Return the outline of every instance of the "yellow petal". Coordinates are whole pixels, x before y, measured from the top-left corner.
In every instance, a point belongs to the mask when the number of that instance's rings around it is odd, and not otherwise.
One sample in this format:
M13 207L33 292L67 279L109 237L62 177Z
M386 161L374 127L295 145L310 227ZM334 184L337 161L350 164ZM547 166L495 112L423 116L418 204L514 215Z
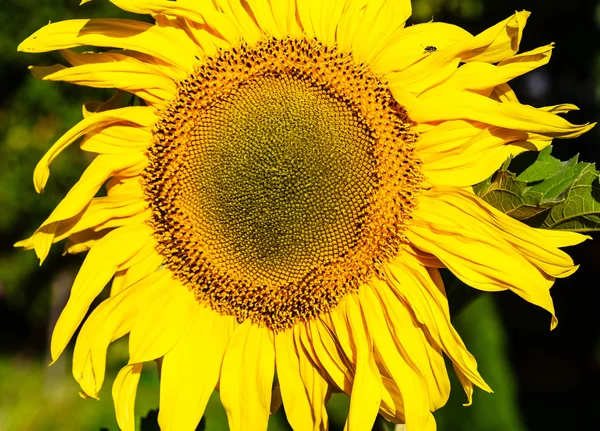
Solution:
M349 375L354 373L354 367L343 359L339 349L331 335L330 331L321 331L323 326L321 322L314 320L305 325L297 325L294 330L294 334L297 346L302 346L304 351L311 359L316 364L320 364L319 368L325 372L330 380L341 390L350 395L352 384Z
M223 362L220 384L221 400L226 411L231 431L254 430L266 430L269 416L275 364L275 355L273 342L269 330L264 327L259 327L247 319L234 332L227 348Z
M422 93L429 89L447 81L452 75L456 73L460 60L457 56L447 61L431 65L427 59L401 72L393 72L387 75L390 85L403 88L404 90L417 95Z
M536 229L536 231L544 237L547 242L551 243L554 247L563 248L561 247L573 246L579 244L588 239L592 239L592 237L587 235L580 234L575 232L563 231L551 229Z
M89 203L93 197L110 176L117 174L125 176L136 175L144 168L147 163L146 155L138 154L120 156L100 155L93 160L79 180L32 236L32 239L36 253L41 262L45 259L50 249L60 221L66 220L79 214Z
M122 55L104 53L105 61L101 62L98 61L55 71L50 71L43 73L38 72L36 77L51 81L62 81L85 86L100 88L117 88L132 93L150 103L158 105L174 98L176 91L176 85L172 78L162 75L159 68ZM32 72L36 72L37 67L33 67Z
M347 362L353 364L354 369L356 365L356 349L353 343L351 335L353 328L349 326L347 320L342 312L334 311L322 316L321 317L323 324L319 326L319 332L323 338L327 339L327 333L329 334L333 341L336 348L340 349L345 357ZM332 350L333 345L328 348Z
M499 85L494 89L490 95L491 99L501 102L519 102L519 101L516 95L507 83Z
M151 209L146 209L145 211L122 217L107 219L102 221L93 228L69 234L67 238L68 240L65 246L65 253L73 254L89 250L91 246L84 250L80 247L86 247L85 243L93 246L93 242L88 243L88 240L100 239L115 228L130 226L147 224L151 217Z
M89 251L93 245L94 245L108 233L108 229L101 232L85 231L74 234L70 236L66 244L64 250L63 255L70 254L76 254ZM33 245L30 247L33 248Z
M188 7L185 2L180 1L174 2L166 0L110 0L110 2L123 10L138 14L158 15L159 14L172 15L203 24L205 23L205 19L202 14L200 7Z
M93 100L85 102L82 106L82 116L86 118L95 114L103 112L110 110L118 109L126 105L126 101L127 95L124 91L118 90L113 93L113 94L108 100L102 101L97 100L95 101ZM64 52L71 50L60 50L61 53L64 57Z
M407 1L387 0L371 0L364 3L364 7L357 8L355 11L355 20L356 26L340 26L353 34L348 37L352 39L352 53L355 59L359 62L370 62L381 51L387 49L387 45L393 36L403 29L406 21L410 16L411 8ZM345 36L338 31L338 37L342 38Z
M393 301L385 292L390 290L380 281L375 279L370 282L371 286L366 286L361 293L361 302L367 322L368 329L374 338L375 346L381 361L381 365L387 372L399 390L400 400L396 401L402 404L404 420L409 429L423 429L428 420L430 408L435 409L444 404L449 394L449 382L443 362L436 361L433 365L441 365L442 369L433 370L425 347L426 341L424 334L414 325L406 310L402 310L397 301Z
M177 345L164 356L161 369L160 404L158 420L161 430L166 431L195 430L202 417L208 401L217 384L224 353L233 328L232 317L222 316L208 308L197 305L189 315L190 323Z
M345 0L333 0L326 2L313 2L314 7L311 16L312 26L318 36L318 40L325 44L332 44L337 43L337 31L340 18L341 18L347 3Z
M81 213L74 217L63 222L59 222L53 242L58 242L72 235L89 229L93 231L99 231L116 225L121 227L129 223L125 221L147 210L147 204L142 197L136 194L129 195L109 196L93 199L90 203ZM109 226L109 221L114 221L113 226Z
M281 33L275 21L271 3L269 0L247 0L247 3L260 29L267 34L280 38L285 36L288 34Z
M134 321L141 308L141 304L158 292L164 283L164 279L168 276L167 271L162 271L145 279L139 283L104 301L94 310L86 320L77 338L73 356L73 375L86 395L96 398L102 386L105 374L107 349L110 343L130 332Z
M221 49L229 49L235 43L239 42L239 33L232 22L219 11L215 9L216 7L211 0L195 0L191 3L185 0L180 0L176 3L196 13L199 18L192 20L178 13L172 14L154 14L153 17L157 26L164 31L176 37L181 37L194 44L193 48L197 53L193 56L198 61L204 60L208 56L218 55ZM189 68L179 68L180 73L186 76L191 72ZM226 38L228 34L237 35L230 39ZM149 57L142 53L137 56ZM197 4L202 1L202 5Z
M282 398L285 408L287 419L293 429L304 430L320 429L314 425L316 425L310 398L309 397L300 374L300 361L294 343L293 330L289 329L275 335L275 347L277 375Z
M442 281L438 272L437 285L430 275L435 274L437 270L424 268L418 261L409 255L403 255L387 266L386 273L391 282L388 282L390 289L403 301L404 305L413 311L418 321L427 328L428 333L469 380L485 390L492 391L481 377L477 369L477 362L467 349L459 335L451 324L448 303Z
M302 34L302 30L296 19L296 9L295 0L281 0L270 3L275 21L280 33L296 38L300 37ZM340 3L340 0L335 0L326 4Z
M371 429L379 411L382 393L382 383L380 374L376 364L371 336L365 327L362 313L354 298L349 298L346 302L345 318L353 340L356 351L356 369L350 399L350 407L345 429L349 431L357 431Z
M190 315L197 308L197 304L191 292L177 280L170 278L165 281L161 290L151 298L146 300L142 309L136 318L129 337L129 353L131 362L147 362L163 356L176 346L190 322Z
M196 39L196 43L201 47L207 55L214 55L219 53L218 48L227 48L238 43L243 39L243 31L231 16L225 14L215 8L211 1L204 1L205 5L202 9L202 15L206 23L191 23L190 28L192 33Z
M418 62L431 56L424 48L428 46L435 46L437 50L441 52L446 48L459 42L474 38L471 34L459 26L438 22L429 22L420 24L412 25L407 27L374 58L371 63L374 69L383 74L387 74L391 72L401 71ZM456 57L456 53L453 53L444 61L448 62L452 58ZM430 58L430 63L435 58Z
M325 404L330 395L329 384L321 374L321 369L316 366L302 348L300 344L296 343L296 348L298 355L300 374L303 383L307 393L314 418L314 430L319 431L327 428L328 422L328 416Z
M74 282L69 299L58 320L54 329L51 344L51 351L53 362L59 357L84 317L92 302L112 277L121 267L140 253L148 253L153 250L147 248L149 238L152 234L151 229L147 226L142 225L122 228L112 231L101 240L90 252L86 258Z
M37 31L19 45L18 50L33 53L44 52L81 46L113 47L135 50L156 57L183 70L190 70L196 61L194 56L202 53L183 31L177 31L134 20L112 19L77 19L48 24Z
M527 73L548 63L553 49L553 43L525 53L520 54L503 61L496 66L483 62L473 62L467 63L456 70L454 74L444 82L443 91L453 90L460 91L466 90L475 91L491 90L495 87ZM429 92L436 92L440 88L435 88Z
M538 146L542 148L551 143L552 139L535 134L477 123L473 124L460 120L442 122L428 132L422 134L419 144L419 154L423 162L423 171L430 183L437 184L445 184L463 187L479 183L493 174L510 155L516 155L527 150L537 150Z
M577 270L570 257L558 249L537 231L507 216L466 191L456 188L441 186L433 188L422 195L418 210L414 213L415 219L409 229L408 238L416 247L435 255L465 283L482 290L501 290L510 289L528 301L549 311L552 315L552 328L557 324L549 291L555 277L565 277Z
M591 129L595 124L574 125L559 116L531 106L513 102L500 103L481 95L468 92L451 92L437 93L431 95L425 94L419 98L419 103L406 107L412 120L426 123L451 120L471 120L509 129L525 131L560 138L574 138Z
M134 411L136 394L142 368L142 364L128 364L120 370L113 384L112 394L116 412L117 422L121 431L135 431L135 415Z
M453 363L453 367L467 397L467 402L462 406L469 406L472 404L473 388L473 382L465 375L460 367L455 363Z
M508 18L474 37L471 41L464 43L469 45L469 51L462 53L461 58L462 62L476 61L494 63L501 61L512 56L518 52L522 36L523 30L530 15L529 11L520 11Z
M110 295L113 296L148 276L157 270L163 264L164 258L158 253L152 253L152 254L134 265L133 265L125 270L118 271L115 275L111 287Z
M146 107L126 107L92 115L85 118L59 139L42 158L38 163L35 169L34 176L34 184L37 192L42 193L49 177L49 166L56 157L67 147L83 135L105 127L111 124L118 123L131 123L145 126L149 126L153 124L156 118L152 110Z
M406 91L418 94L448 79L455 73L459 62L475 61L492 63L500 61L513 56L518 50L523 29L529 12L518 12L511 17L474 37L470 37L452 27L440 25L431 28L431 35L434 36L436 31L449 32L457 42L449 46L442 45L438 50L425 56L421 61L405 62L405 67L397 71L390 70L390 73L386 77L392 87L400 87ZM401 35L397 47L387 48L400 51L406 43L414 44L413 40L409 39L400 43ZM424 55L424 48L419 56L413 57L418 60ZM428 27L424 27L424 39L427 32ZM386 70L390 65L384 64L382 65Z
M301 25L304 33L307 37L311 38L315 38L318 32L319 26L313 26L313 15L315 16L315 20L318 16L320 19L320 14L315 13L318 11L317 2L313 0L307 0L305 1L296 1L296 14ZM315 11L313 14L313 9Z
M254 20L245 6L241 2L225 0L213 0L213 3L217 5L221 10L230 23L234 23L234 25L228 24L228 27L237 28L244 40L251 44L258 42L261 38L263 33L262 33ZM210 20L207 16L207 22L213 23L213 17L211 14Z

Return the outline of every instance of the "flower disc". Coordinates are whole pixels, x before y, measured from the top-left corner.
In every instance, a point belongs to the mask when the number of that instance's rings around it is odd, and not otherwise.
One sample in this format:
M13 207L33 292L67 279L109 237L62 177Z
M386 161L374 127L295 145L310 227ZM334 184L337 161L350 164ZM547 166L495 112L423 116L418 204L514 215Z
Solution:
M144 173L147 198L154 204L154 223L161 251L171 268L195 294L200 302L206 302L219 311L243 319L247 317L277 329L330 309L348 292L353 291L402 243L403 222L410 214L419 182L418 163L411 144L414 139L404 109L395 103L382 80L344 55L313 40L266 39L253 48L244 45L205 62L179 86L178 98L163 112L155 132L149 166Z

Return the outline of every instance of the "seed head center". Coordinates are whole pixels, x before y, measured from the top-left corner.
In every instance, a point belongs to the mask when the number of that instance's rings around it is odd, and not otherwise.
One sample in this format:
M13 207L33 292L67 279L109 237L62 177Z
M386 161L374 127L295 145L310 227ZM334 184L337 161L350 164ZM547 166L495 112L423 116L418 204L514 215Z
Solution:
M197 121L190 147L188 176L193 179L182 193L181 205L193 215L196 233L204 244L207 258L216 261L227 255L227 271L238 279L260 285L278 285L298 281L312 269L338 258L356 241L365 218L368 202L377 183L373 150L374 143L366 123L342 101L334 99L326 90L313 87L302 79L288 75L265 76L246 82L200 115Z

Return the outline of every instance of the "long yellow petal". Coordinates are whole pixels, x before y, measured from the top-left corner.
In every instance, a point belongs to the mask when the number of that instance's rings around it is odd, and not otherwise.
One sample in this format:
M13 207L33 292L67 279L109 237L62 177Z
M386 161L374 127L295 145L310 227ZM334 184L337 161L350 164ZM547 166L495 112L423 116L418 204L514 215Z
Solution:
M449 308L443 284L436 284L432 278L431 273L438 270L424 268L418 261L409 255L404 255L387 266L386 273L391 282L388 282L389 287L403 302L405 306L412 309L418 321L426 327L431 337L443 350L468 379L486 391L492 391L482 378L477 370L477 362L467 349L459 335L451 324Z
M154 15L162 14L171 15L179 17L202 24L206 23L202 13L200 7L192 7L186 6L186 3L181 1L174 2L166 0L111 0L109 1L121 9L132 13ZM84 0L81 4L89 2L92 0Z
M174 98L176 91L176 86L174 80L161 74L159 69L153 66L125 56L111 53L104 53L105 61L91 63L65 68L47 73L37 73L35 77L50 81L62 81L84 86L100 88L115 88L130 92L152 104L161 104ZM33 66L32 73L41 68Z
M381 296L386 289L379 280L372 280L373 286L366 286L360 294L361 304L363 308L368 328L374 339L376 349L380 358L381 366L387 372L399 389L401 399L397 401L402 404L404 419L408 429L423 429L428 420L430 408L434 409L442 405L447 399L449 392L449 384L445 370L438 370L434 375L425 347L426 341L424 335L415 327L406 311L402 310L387 297ZM399 335L394 339L395 334L390 331L397 331ZM392 329L387 321L394 324ZM438 390L438 384L442 390Z
M190 323L177 345L164 356L161 369L160 404L158 420L161 430L168 431L195 430L202 417L208 401L218 382L222 362L225 350L233 329L233 318L220 315L208 308L197 305L189 315Z
M149 219L149 214L140 219L138 215L146 212L147 205L143 199L142 191L138 181L136 181L138 190L128 193L110 193L106 196L92 199L82 212L75 216L63 221L58 222L52 242L58 242L66 238L70 238L74 235L78 235L77 239L83 239L81 233L86 231L95 237L94 233L113 227L118 227L130 224L140 224ZM21 247L27 250L35 249L35 236L18 242L15 246ZM120 191L125 189L117 188Z
M551 243L555 247L561 248L564 247L577 245L585 241L585 240L592 239L592 237L578 233L574 232L556 230L548 229L536 229L536 231L544 237L547 242Z
M318 26L313 26L312 10L314 9L314 3L317 3L312 0L308 0L306 1L296 1L296 14L298 18L299 22L302 27L303 32L307 37L311 38L315 38L317 34L318 30ZM339 38L338 41L339 44Z
M116 225L122 226L128 224L125 220L131 219L133 217L144 212L147 208L147 204L139 195L131 194L132 195L112 196L107 196L99 198L94 198L86 208L78 215L64 222L59 222L53 242L58 242L72 235L89 229L98 231L111 227L107 222L114 221Z
M314 431L322 431L328 428L328 416L325 404L330 394L329 385L325 378L321 375L322 371L310 359L301 345L296 342L296 350L298 355L300 374L303 383L307 393L314 418Z
M263 34L250 14L244 5L240 2L225 0L213 0L213 2L220 8L223 13L223 17L227 19L229 28L236 28L245 41L251 44L258 42ZM207 19L207 22L213 22L213 16L211 15L210 19Z
M126 107L95 114L85 118L72 128L59 139L42 158L38 163L34 172L34 184L37 192L42 193L49 177L49 166L58 155L72 143L82 136L115 123L130 123L148 127L154 123L156 118L151 108L145 107Z
M351 392L352 383L351 376L354 372L354 367L350 364L345 362L340 351L330 333L330 331L320 330L323 325L318 321L310 321L307 325L299 325L295 327L294 334L296 342L296 346L302 346L303 350L314 363L320 365L320 369L324 371L330 381L347 394Z
M158 270L165 260L159 253L155 252L150 254L149 256L129 268L116 272L111 285L110 296L113 296L117 294Z
M139 253L149 254L153 248L147 249L148 239L152 234L151 229L146 225L121 228L113 231L104 237L90 252L86 258L74 282L69 299L58 320L54 329L51 344L51 351L53 362L59 357L84 317L92 302L117 271L125 264L134 258L139 259Z
M246 320L234 332L225 353L221 374L220 386L221 400L226 411L231 431L255 430L266 430L269 416L275 365L275 355L273 342L268 328L255 326L250 320Z
M574 125L557 115L531 106L513 102L500 103L484 96L466 91L460 92L448 92L431 94L425 94L419 98L419 102L407 107L409 114L414 121L428 123L451 120L471 120L509 129L525 131L560 138L573 138L579 136L594 127L595 123L580 125Z
M294 343L293 329L289 329L275 335L275 355L277 374L279 384L282 398L285 408L287 419L293 429L302 430L311 430L316 429L314 416L310 398L308 397L307 390L302 380L300 373L300 361Z
M312 25L320 41L325 44L330 44L337 43L337 30L339 25L339 21L343 14L346 7L347 1L345 0L334 0L326 2L314 2L319 6L313 8L313 12L311 15Z
M160 292L146 300L132 327L129 339L129 353L131 362L144 362L156 359L165 355L178 343L189 323L191 314L196 310L197 304L190 290L178 281L172 278L166 280Z
M345 30L352 33L350 37L352 40L352 53L355 59L359 62L369 62L383 49L387 49L387 45L392 37L403 29L406 21L410 16L411 10L406 1L388 0L372 0L367 2L364 6L356 10L356 26L342 26ZM345 36L338 31L338 37L342 38Z
M135 431L135 415L134 411L136 394L143 364L128 364L120 370L113 384L112 394L114 402L118 426L123 431Z
M147 164L146 156L141 154L132 154L123 156L100 155L93 160L80 179L57 206L51 214L34 233L31 238L37 256L42 263L47 256L54 239L59 222L75 216L81 212L89 203L93 197L110 176L117 174L124 176L137 175ZM29 242L21 241L14 246L25 246Z
M523 31L530 13L527 11L519 11L503 21L493 26L474 37L473 40L464 43L469 50L462 53L461 58L461 62L477 61L491 63L495 63L506 59L513 56L519 49Z
M407 236L413 245L425 251L434 254L464 282L479 289L488 290L501 290L510 289L528 301L549 311L552 315L552 328L557 324L549 291L555 277L565 277L577 270L570 257L544 238L539 232L507 216L473 195L461 189L438 186L424 193Z
M208 0L179 1L175 2L164 0L109 0L120 8L129 12L141 14L148 14L158 18L162 14L179 18L185 20L195 37L203 40L199 44L209 55L213 55L214 51L210 45L217 46L223 46L219 41L219 37L231 43L237 43L242 37L242 33L234 21L228 16L216 8L212 1Z
M375 362L373 341L365 326L361 310L354 297L346 300L345 318L353 340L356 351L356 370L350 398L350 407L345 429L349 431L358 431L371 429L375 421L380 405L382 394L382 383L378 368Z
M429 22L409 26L403 29L394 40L389 43L371 62L374 69L383 74L387 74L404 70L410 66L420 61L430 57L430 53L424 50L426 46L435 46L437 50L441 52L450 46L463 41L474 38L471 34L459 26L438 22ZM454 52L444 61L449 62L451 58L456 57L456 53Z
M503 61L496 66L485 62L473 62L467 63L456 70L454 74L444 82L443 91L451 90L461 91L465 90L476 91L491 90L495 87L527 73L548 63L550 59L553 47L553 43L509 58ZM439 88L428 91L428 93L436 92Z
M516 130L459 120L442 122L431 130L422 134L419 143L419 155L423 163L423 172L431 184L446 184L462 187L473 185L489 177L511 155L516 155L528 150L536 150L544 148L552 142L552 138L520 130Z
M302 30L296 19L296 4L295 0L280 0L271 3L271 6L275 22L281 34L289 35L296 38L302 36ZM328 4L341 2L339 0L335 0Z
M270 0L247 0L247 3L259 27L264 33L280 38L285 37L287 33L281 33L275 20L271 2Z
M89 251L93 245L94 245L105 236L108 234L109 230L105 230L99 232L85 231L74 234L70 236L66 244L62 255L71 254L76 254ZM33 244L30 248L33 249Z
M18 50L23 52L36 53L70 48L80 46L90 46L123 48L141 52L158 58L184 70L191 70L196 62L195 55L202 55L201 51L189 38L184 32L134 20L114 19L77 19L48 24L37 31L19 45Z
M518 12L511 17L474 37L469 37L458 30L453 31L458 42L448 46L444 46L412 65L396 72L389 73L386 77L392 86L397 86L402 88L406 91L418 94L446 80L455 72L459 62L476 61L494 63L513 56L517 52L520 42L523 28L529 13L525 12ZM431 27L433 36L436 30L448 31L455 30L451 27L439 26ZM397 50L402 49L402 44L398 47L387 48ZM423 39L428 34L424 33Z
M436 187L426 193L442 205L446 203L450 205L449 211L457 215L461 212L469 213L477 218L489 228L502 231L504 237L511 245L534 265L551 277L560 278L566 277L573 273L576 269L570 256L558 248L543 234L543 230L534 229L506 215L474 195L463 190L450 187ZM586 239L585 235L575 234L571 238L576 237L582 240ZM557 235L549 235L551 239Z
M140 310L140 305L156 294L164 284L164 280L168 277L167 271L162 271L146 278L139 283L104 301L92 312L83 325L76 341L73 357L73 375L83 391L87 396L96 398L102 386L105 374L107 350L110 343L130 332L134 321Z

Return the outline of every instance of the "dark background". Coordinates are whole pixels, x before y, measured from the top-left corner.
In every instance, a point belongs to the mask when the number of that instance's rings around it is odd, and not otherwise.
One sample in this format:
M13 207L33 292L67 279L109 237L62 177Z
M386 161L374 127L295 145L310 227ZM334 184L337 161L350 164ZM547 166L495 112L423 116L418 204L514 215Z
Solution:
M79 8L76 0L3 0L0 15L0 430L109 429L116 430L109 387L120 365L126 360L127 346L122 341L111 348L107 381L99 402L77 398L77 387L70 374L69 353L51 368L47 368L49 333L68 295L69 288L82 257L61 256L61 245L55 246L41 269L33 253L13 249L11 244L30 235L71 187L89 162L75 146L56 159L45 196L36 196L31 177L36 162L57 138L80 119L82 102L92 99L106 99L111 92L34 80L27 71L28 64L52 64L61 60L56 54L29 55L15 52L19 42L49 21L75 18L128 16L104 0L98 0ZM581 266L576 275L557 281L552 290L559 322L557 329L549 332L549 315L510 293L484 295L458 313L454 323L477 358L484 377L496 392L492 396L476 390L473 407L461 407L465 397L455 381L449 405L436 414L440 430L510 431L517 430L597 430L600 423L600 361L599 312L600 248L597 240L587 242L568 251ZM516 10L528 9L532 14L525 29L521 52L555 41L556 45L550 64L510 83L523 103L541 106L568 102L578 105L582 111L570 113L567 118L575 124L599 120L600 60L599 44L600 6L596 0L503 0L414 0L412 22L443 21L462 26L472 33L478 33L511 15ZM599 161L600 126L579 139L555 142L553 154L564 160L579 153L581 161ZM150 368L143 376L138 393L137 414L142 415L158 405L156 372ZM224 415L215 397L207 410L207 428L216 430L224 428ZM332 426L342 422L346 400L338 396L331 401ZM286 429L280 416L273 419L273 429Z

